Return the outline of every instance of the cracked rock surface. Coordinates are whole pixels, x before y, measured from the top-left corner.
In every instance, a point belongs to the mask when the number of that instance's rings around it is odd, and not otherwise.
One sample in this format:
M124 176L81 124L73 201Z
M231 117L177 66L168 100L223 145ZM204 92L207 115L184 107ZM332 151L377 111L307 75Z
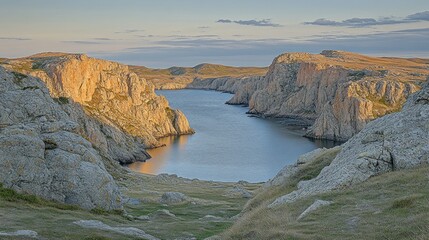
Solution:
M77 125L61 107L58 103L53 100L43 82L36 78L8 71L0 66L0 182L6 187L21 193L33 194L49 200L78 205L83 208L90 209L97 207L109 210L122 209L121 196L118 187L112 177L107 171L101 156L91 143L80 135L77 130Z
M329 166L325 167L317 177L307 181L303 181L298 184L298 190L283 196L275 200L271 205L272 206L288 202L292 202L304 197L329 191L338 188L362 182L373 176L392 171L410 168L423 164L429 163L429 85L427 82L422 90L410 96L403 108L401 112L390 114L371 122L360 132L343 145L341 151L332 162Z

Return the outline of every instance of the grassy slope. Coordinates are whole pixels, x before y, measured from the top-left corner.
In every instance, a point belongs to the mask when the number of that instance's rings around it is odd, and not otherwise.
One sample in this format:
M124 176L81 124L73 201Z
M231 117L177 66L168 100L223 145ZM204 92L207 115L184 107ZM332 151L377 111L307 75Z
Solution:
M429 166L423 166L419 168L393 172L374 177L365 182L346 189L337 190L332 192L311 197L289 204L283 205L274 209L267 209L266 206L276 198L289 192L296 188L297 180L309 170L313 172L317 167L305 168L285 186L269 189L257 195L247 206L244 216L221 236L225 239L429 239ZM328 200L335 202L331 205L320 209L310 214L300 221L296 220L299 215L317 199Z
M12 198L9 190L0 189L0 231L5 232L27 229L38 232L40 236L50 239L134 239L123 235L91 229L84 229L72 223L77 220L99 220L111 226L136 227L141 229L150 234L162 239L171 239L191 234L200 239L220 233L232 225L232 220L228 219L222 222L205 222L198 219L208 214L227 218L232 217L240 212L247 200L243 198L232 198L224 196L225 190L234 185L233 183L222 183L199 181L194 181L176 178L161 181L156 177L132 173L121 175L119 183L124 194L140 200L140 205L125 205L126 212L135 217L152 213L160 209L166 209L176 215L177 219L162 218L151 221L141 221L128 218L116 213L107 213L100 211L87 211L65 205L55 203L28 196L12 193ZM180 191L193 199L183 204L166 206L158 202L161 194L168 191ZM250 190L258 189L259 184L247 184L243 187ZM11 239L22 239L20 238L7 238Z

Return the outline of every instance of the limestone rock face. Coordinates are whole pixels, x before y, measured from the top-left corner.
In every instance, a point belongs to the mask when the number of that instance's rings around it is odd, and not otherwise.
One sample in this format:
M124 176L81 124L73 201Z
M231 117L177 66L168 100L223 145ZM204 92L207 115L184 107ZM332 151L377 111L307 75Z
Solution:
M62 98L68 98L83 106L86 114L103 123L140 139L145 147L153 147L161 145L156 139L164 136L193 133L185 116L179 112L171 109L166 99L155 94L153 85L129 70L127 66L117 63L88 57L83 54L39 54L23 59L9 61L10 65L31 64L31 69L26 73L39 77L45 82L53 97Z
M145 150L146 145L144 143L140 138L129 135L117 128L101 122L93 117L88 116L82 108L80 104L71 101L67 104L61 104L62 108L77 125L76 131L85 138L89 140L98 150L101 156L118 162L122 164L132 163L138 161L143 161L151 157L149 155Z
M61 107L61 105L53 100L43 82L39 79L14 72L9 72L0 66L0 181L5 187L14 189L19 192L37 195L43 198L70 204L75 204L87 209L98 207L109 210L122 208L121 197L118 187L112 177L106 170L101 156L91 143L81 136L77 130L78 126Z
M366 180L372 176L378 175L386 172L409 168L429 163L429 84L426 84L422 90L410 96L403 108L400 112L390 114L375 120L367 124L363 130L342 145L342 150L328 167L325 167L317 177L311 180L303 181L298 184L298 190L277 199L273 204L274 205L286 202L292 202L304 197L328 191L337 188L352 185Z
M203 89L221 91L225 92L234 93L241 89L243 85L250 81L251 81L255 78L262 78L260 77L221 77L217 78L208 78L202 79L198 78L194 79L191 83L187 85L187 88L194 89Z
M259 83L249 101L250 112L268 116L283 117L295 117L314 120L314 124L310 127L307 136L317 138L321 138L345 141L358 132L370 121L391 112L398 111L409 95L419 89L419 83L424 81L429 72L426 64L404 59L372 58L356 54L337 51L325 51L320 54L294 53L283 54L276 58L271 65L263 83Z

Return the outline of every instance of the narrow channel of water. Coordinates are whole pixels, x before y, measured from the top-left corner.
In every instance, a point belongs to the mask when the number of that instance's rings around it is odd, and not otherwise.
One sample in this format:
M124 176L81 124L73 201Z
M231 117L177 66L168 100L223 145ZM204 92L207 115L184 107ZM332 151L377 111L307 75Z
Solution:
M169 101L171 106L182 110L188 118L192 127L197 131L194 135L165 138L161 140L166 146L148 151L152 158L146 162L140 162L129 165L131 170L152 174L167 173L189 178L219 181L236 181L243 180L251 182L260 182L268 180L277 174L285 165L294 163L298 156L319 147L332 147L334 142L320 141L313 141L302 137L302 130L293 130L277 121L257 118L246 115L247 108L240 106L232 106L224 104L233 95L214 91L194 90L176 90L172 91L165 90L156 92L160 95L164 95Z

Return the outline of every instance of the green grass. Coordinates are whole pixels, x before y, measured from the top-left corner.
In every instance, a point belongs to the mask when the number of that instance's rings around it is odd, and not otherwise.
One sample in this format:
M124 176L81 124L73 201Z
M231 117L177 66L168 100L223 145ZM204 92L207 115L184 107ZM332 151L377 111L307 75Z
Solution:
M223 235L224 239L393 239L429 239L429 166L423 166L419 168L393 172L388 173L371 178L365 182L358 184L346 189L342 189L306 198L293 203L283 205L275 209L267 209L265 204L260 205L245 213L243 218L235 224ZM298 222L297 217L317 199L334 201L332 205L324 207L312 213ZM278 196L276 194L267 196L267 203L271 202ZM281 195L289 192L290 188L285 191Z
M41 89L37 86L27 86L23 88L21 89L23 90L32 90Z
M70 102L69 98L61 96L57 98L53 98L54 100L55 101L61 105L68 104Z
M418 195L410 195L412 196L408 196L397 199L394 201L391 208L394 209L408 208L412 208L415 204L420 196Z
M21 84L23 79L24 79L28 76L19 72L13 71L12 70L12 74L13 74L15 78L15 82L19 84Z
M40 62L36 61L33 61L31 67L32 70L36 70L43 69L44 64L42 63L44 62L38 61Z
M108 215L114 214L118 215L122 215L123 213L123 211L121 210L114 210L110 211L102 209L102 208L97 207L95 208L90 210L90 211L92 214L101 215L107 216Z
M23 203L30 204L34 206L40 206L51 207L63 210L74 210L79 209L77 206L59 203L42 199L39 197L33 195L17 193L17 192L11 189L5 188L4 189L3 184L0 183L0 199L5 201L17 203Z
M38 204L42 201L40 199L35 196L31 195L23 194L19 194L13 190L11 189L5 188L4 189L3 184L0 183L0 198L7 201L22 201L28 203L33 203Z
M72 223L78 220L97 220L114 227L135 227L143 230L147 233L162 239L172 239L192 235L198 239L202 239L214 235L219 234L232 226L233 222L229 218L239 213L248 200L243 198L230 198L224 195L226 189L232 187L235 183L224 183L197 181L176 178L166 181L160 181L156 177L115 170L115 179L123 179L117 182L123 188L123 194L140 200L141 204L124 206L127 216L122 215L119 211L109 212L99 209L94 209L90 211L83 210L76 207L48 201L33 196L17 193L8 189L0 188L0 231L12 231L27 229L38 232L41 237L49 239L135 239L131 237L107 231L102 231L95 229L85 229ZM180 191L191 199L183 204L167 205L160 204L159 200L163 193L169 191ZM165 209L176 215L176 218L161 217L146 221L137 220L129 216L136 217L149 214ZM223 217L226 221L218 222L211 222L198 220L206 215L212 215ZM257 189L261 184L245 184L243 187L250 191Z

